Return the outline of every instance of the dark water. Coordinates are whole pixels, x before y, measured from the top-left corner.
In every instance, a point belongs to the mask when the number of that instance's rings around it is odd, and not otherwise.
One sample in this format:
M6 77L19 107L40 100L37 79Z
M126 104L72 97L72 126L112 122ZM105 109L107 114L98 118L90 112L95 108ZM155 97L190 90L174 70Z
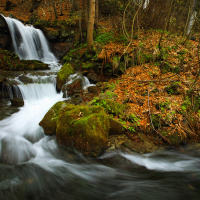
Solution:
M200 164L199 155L199 151L186 153L168 152L162 152L155 154L139 155L135 154L129 155L118 152L105 155L101 158L94 160L85 159L77 155L68 153L58 148L53 153L55 158L46 159L42 160L38 159L16 165L10 165L0 164L0 200L9 199L18 200L32 199L36 200L43 199L47 200L60 199L75 199L79 200L86 199L136 199L138 200L171 199L175 200L180 199L200 199L200 172L199 168ZM48 142L53 142L49 140Z

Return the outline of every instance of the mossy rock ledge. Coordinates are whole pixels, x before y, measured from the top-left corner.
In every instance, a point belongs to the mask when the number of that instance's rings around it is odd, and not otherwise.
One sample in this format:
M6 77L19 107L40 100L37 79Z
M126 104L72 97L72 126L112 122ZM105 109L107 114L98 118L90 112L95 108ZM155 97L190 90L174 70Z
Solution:
M58 73L57 76L57 81L56 79L57 83L57 90L60 91L61 91L62 87L66 82L67 78L72 74L74 74L74 72L75 72L73 68L69 63L65 63L61 68Z
M56 134L57 141L61 145L69 147L79 151L86 156L93 157L98 157L103 151L107 146L107 142L109 131L110 125L108 117L104 110L101 106L77 106L69 104L62 102L58 102L49 110L40 123L44 130L45 134L50 135Z

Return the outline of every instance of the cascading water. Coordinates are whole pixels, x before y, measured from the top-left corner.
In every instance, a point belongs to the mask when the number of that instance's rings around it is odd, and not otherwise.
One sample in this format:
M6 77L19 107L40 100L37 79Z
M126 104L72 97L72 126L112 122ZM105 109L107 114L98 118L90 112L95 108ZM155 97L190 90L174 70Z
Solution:
M19 21L18 20L7 17L5 17L5 19L8 25L11 35L14 48L15 52L21 59L28 60L39 60L46 63L49 63L57 61L57 60L52 52L51 52L49 47L48 42L45 37L41 30L37 29L36 29L32 26L25 26Z
M132 200L140 199L147 200L153 200L157 199L162 200L185 200L191 199L196 200L200 198L199 188L200 186L200 147L196 150L187 150L183 153L172 151L165 151L157 153L140 155L132 153L130 154L119 152L108 153L95 160L85 158L78 154L71 153L57 145L55 137L51 137L45 136L42 129L38 124L45 114L54 103L58 101L63 100L62 95L56 92L55 81L55 75L43 77L28 75L32 79L34 83L25 85L21 84L19 85L25 104L18 112L5 119L0 121L0 200L52 200L56 199L63 200L69 199L76 200L87 200L91 199L100 200L104 199L115 200L127 199ZM14 24L13 32L18 36L13 36L16 40L16 47L19 48L19 53L26 46L19 35L21 24L12 19L6 19L9 23ZM39 45L36 49L36 55L30 49L30 59L36 59L37 51L41 44L36 42L34 38L39 38L33 34L32 42ZM44 60L49 60L49 57L42 57L42 55L52 55L50 51L43 53L39 52L39 59ZM34 33L33 27L26 27L24 33L28 35ZM28 55L20 58L29 59ZM71 78L77 77L77 75L73 75ZM89 84L85 79L85 85ZM54 62L54 57L50 56ZM26 55L22 53L22 56Z

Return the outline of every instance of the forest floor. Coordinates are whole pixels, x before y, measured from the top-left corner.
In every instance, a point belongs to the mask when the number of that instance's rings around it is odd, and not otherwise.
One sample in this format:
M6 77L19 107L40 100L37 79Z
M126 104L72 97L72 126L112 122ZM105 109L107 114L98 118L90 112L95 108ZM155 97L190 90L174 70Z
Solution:
M137 143L150 135L159 138L157 142L161 143L165 142L169 145L174 145L184 143L189 137L193 141L199 141L200 127L200 81L198 78L200 67L199 43L198 39L191 40L176 34L165 32L161 42L161 49L158 48L162 30L153 30L145 31L141 29L136 32L132 41L128 42L123 34L110 25L110 20L100 20L99 21L99 27L94 40L94 48L96 48L96 59L101 60L104 68L108 63L115 72L120 70L123 75L107 80L112 87L113 99L122 104L126 104L129 108L127 115L133 113L133 117L132 121L123 119L123 123L127 128L127 136L132 139ZM42 19L50 21L55 21L53 9L49 2L43 1L37 9L32 13L30 13L31 1L26 1L20 4L16 1L16 5L9 11L3 11L4 7L0 7L0 11L7 16L11 13L18 18L27 21L33 14ZM62 9L63 15L58 17L58 21L66 20L70 19L69 11L70 7L66 1L62 1ZM60 13L60 6L58 2L56 6L58 14ZM78 50L83 53L86 51L86 46ZM1 1L0 6L5 6L5 2ZM136 131L140 132L140 135L136 134ZM147 136L141 135L143 132Z

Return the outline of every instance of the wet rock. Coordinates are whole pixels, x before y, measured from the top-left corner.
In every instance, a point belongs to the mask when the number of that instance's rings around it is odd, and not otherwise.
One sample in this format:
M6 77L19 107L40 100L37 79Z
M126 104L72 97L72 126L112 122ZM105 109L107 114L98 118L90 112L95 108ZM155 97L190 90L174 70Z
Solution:
M24 106L24 102L23 99L18 98L14 98L9 101L11 101L11 105L14 106L20 107Z
M96 86L90 86L87 88L89 92L96 94L98 94L100 92L98 87Z
M78 92L80 93L83 88L83 79L81 78L76 78L78 79L74 79L70 84L65 84L62 88L62 92L64 93L68 92L67 93L68 96L72 96L74 94Z
M0 115L0 120L4 119L11 116L13 114L19 111L19 107L13 106L12 107L9 103L10 101L11 100L7 99L0 98L0 112L1 110Z
M33 83L33 80L25 75L20 75L18 78L19 80L25 84Z
M5 79L4 78L4 82L0 82L0 97L5 98L11 98L9 99L16 98L21 98L22 96L21 92L18 86L17 87L17 82L13 80Z
M73 67L69 64L64 64L59 71L57 75L57 90L60 91L61 91L62 87L66 82L67 78L72 74L74 73L74 71Z
M78 104L82 103L83 99L83 97L76 94L75 95L74 94L72 98L71 96L71 98L64 101L66 103L77 105L80 105Z
M52 106L49 111L45 114L44 118L40 121L39 125L44 129L44 133L51 136L56 134L57 121L59 113L59 111L64 104L63 102L58 102Z
M99 82L100 81L100 77L94 72L91 72L87 74L87 78L91 81L95 83Z
M125 129L122 123L118 121L111 117L109 119L110 125L109 134L117 134L115 135L122 134L125 130Z

